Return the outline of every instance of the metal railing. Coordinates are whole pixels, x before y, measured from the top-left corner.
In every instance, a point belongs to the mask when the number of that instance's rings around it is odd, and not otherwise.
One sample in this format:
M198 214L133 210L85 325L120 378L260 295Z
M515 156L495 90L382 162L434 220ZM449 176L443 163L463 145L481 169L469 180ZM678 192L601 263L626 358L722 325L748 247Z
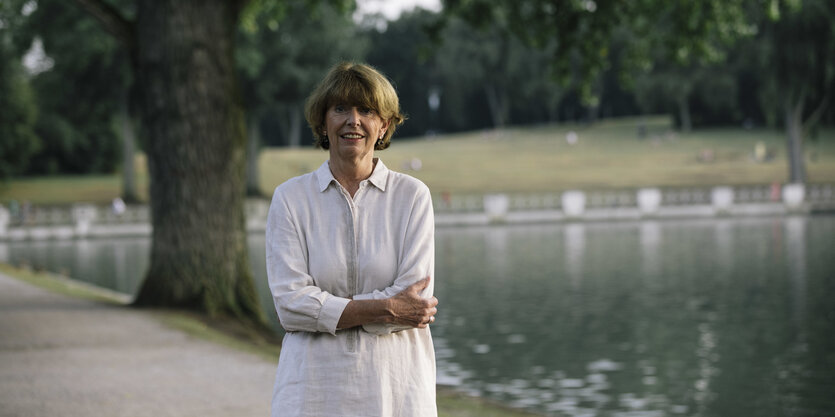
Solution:
M786 185L773 184L727 187L711 187L653 188L557 192L543 193L493 194L486 195L441 193L432 197L437 216L452 215L481 216L491 221L501 221L511 216L524 216L531 213L545 213L539 219L582 218L604 218L608 212L618 216L646 217L670 215L682 216L691 215L748 215L805 212L820 210L835 211L835 184ZM6 231L55 227L72 228L74 235L83 235L91 226L148 225L151 219L149 207L145 205L77 205L64 206L33 206L27 205L10 210L0 205L0 238L7 235ZM247 224L251 231L263 228L267 217L269 200L254 199L246 201Z

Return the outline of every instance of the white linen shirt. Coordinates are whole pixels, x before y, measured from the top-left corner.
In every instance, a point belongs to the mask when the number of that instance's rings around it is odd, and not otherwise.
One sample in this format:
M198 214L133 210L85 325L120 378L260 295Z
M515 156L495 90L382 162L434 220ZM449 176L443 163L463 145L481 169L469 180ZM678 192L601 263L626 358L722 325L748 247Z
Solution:
M269 284L280 323L287 332L283 340L272 401L272 417L381 416L424 417L437 415L435 396L435 356L429 328L420 329L403 326L377 324L341 330L335 328L350 297L356 300L388 298L427 276L433 276L429 287L420 294L427 298L432 296L434 285L434 221L429 189L416 178L390 170L378 159L372 175L361 183L353 198L333 177L327 161L314 172L291 179L276 188L269 211L266 232L266 259Z

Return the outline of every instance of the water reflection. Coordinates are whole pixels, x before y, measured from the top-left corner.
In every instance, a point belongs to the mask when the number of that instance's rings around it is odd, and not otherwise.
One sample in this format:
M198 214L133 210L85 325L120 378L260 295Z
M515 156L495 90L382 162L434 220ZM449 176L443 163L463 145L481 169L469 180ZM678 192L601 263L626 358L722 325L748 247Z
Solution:
M582 279L583 273L583 265L585 249L585 225L581 223L573 223L565 226L564 235L566 273L574 289L578 289Z
M659 252L661 243L661 227L658 221L649 220L644 222L640 223L640 237L642 276L658 276L660 273L661 261Z
M805 231L806 225L806 219L801 217L789 218L785 223L787 243L787 264L789 269L788 274L790 279L794 305L793 314L796 325L802 330L803 318L804 312L806 308L806 289L807 271Z
M835 406L826 393L835 388L835 361L830 354L835 326L832 306L816 319L816 349L798 337L809 324L807 297L812 296L822 305L835 294L831 278L835 269L829 255L804 253L809 245L830 250L835 242L835 223L832 218L791 218L621 224L576 224L548 227L506 227L508 267L516 272L512 282L470 262L460 260L455 254L469 249L477 259L479 243L451 237L460 231L440 231L446 246L439 254L439 292L456 295L455 301L446 303L436 333L444 348L439 363L448 380L473 393L558 415L771 415L805 408L822 414L835 410ZM804 288L804 282L815 281L821 292L812 294ZM815 223L814 234L805 233L807 221ZM531 247L548 247L537 254Z
M731 273L735 259L734 240L734 223L726 218L715 222L713 226L713 233L714 249L716 253L715 257L718 271L724 278L732 279Z
M508 229L504 228L483 228L482 231L485 244L485 257L481 258L488 263L490 269L498 276L504 276L512 279L513 276L508 268L508 257L504 255L507 253L508 235Z
M830 259L835 242L835 217L728 219L676 222L652 221L647 222L438 229L436 243L436 291L442 305L434 328L439 382L514 405L558 416L753 415L833 414L835 406L830 394L835 388L835 311L831 301L835 296L835 267ZM66 272L127 293L135 291L148 259L147 241L141 239L52 242L0 243L0 260L35 265ZM250 237L250 256L265 312L275 317L265 278L264 237Z

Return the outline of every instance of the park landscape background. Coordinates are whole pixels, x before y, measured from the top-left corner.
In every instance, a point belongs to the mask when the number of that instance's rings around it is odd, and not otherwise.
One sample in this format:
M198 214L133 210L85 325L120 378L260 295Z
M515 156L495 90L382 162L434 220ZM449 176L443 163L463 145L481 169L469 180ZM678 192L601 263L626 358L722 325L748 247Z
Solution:
M545 39L531 38L512 11L517 8L500 2L491 8L451 1L443 11L405 10L392 21L380 15L354 13L350 2L323 2L315 6L267 2L243 14L237 30L236 66L245 110L248 135L247 194L268 197L273 187L324 157L309 149L310 135L302 117L303 99L328 67L339 60L363 60L383 70L395 83L409 119L396 136L397 147L381 155L400 169L403 159L420 158L424 169L414 173L439 192L547 191L581 188L805 182L831 182L832 127L835 117L831 100L832 14L825 1L737 1L704 10L686 2L649 16L644 10L597 10L594 2L580 1L563 11L568 16L594 16L610 24L605 28L578 28L576 33L536 33ZM119 196L129 202L148 201L148 178L142 128L138 120L138 94L129 54L81 8L63 1L5 1L2 8L4 108L4 143L0 150L0 200L55 205L77 201L105 202ZM658 20L648 34L643 19L682 19L693 13L705 15L678 29ZM128 17L137 11L126 1L112 3ZM564 140L570 130L580 134L579 146L569 146ZM547 2L532 1L517 7L550 10ZM792 140L802 145L799 158L792 158ZM793 131L792 118L800 117L800 137ZM764 146L764 155L754 156L757 142ZM611 14L635 13L617 22Z
M406 172L424 181L438 199L442 193L473 195L489 193L544 193L578 189L589 191L647 187L696 187L786 184L788 172L782 132L762 128L713 127L685 133L675 131L669 116L609 118L591 125L568 123L513 127L412 138L395 138L392 147L377 154L390 168ZM105 205L121 195L122 178L115 173L106 175L62 176L20 178L8 181L1 189L4 197L46 206L84 202ZM307 147L292 148L264 147L259 154L259 191L256 197L268 198L275 186L292 177L314 170L327 158L327 152ZM835 140L823 140L808 146L808 176L811 183L835 183ZM135 156L139 200L146 200L148 179L145 155ZM758 144L763 145L770 155L767 160L757 160L755 154ZM647 125L649 133L643 139L637 135L640 125ZM833 128L823 127L820 134L824 137L833 137ZM578 142L570 145L565 138L574 133ZM419 170L411 167L415 159L420 161Z
M185 269L168 271L151 264L140 281L158 283L138 297L138 304L186 307L212 317L264 324L255 300L244 296L227 305L197 296L205 285L252 282L247 245L241 217L244 198L268 198L277 183L314 169L327 157L313 148L301 111L305 96L330 65L342 59L370 62L392 78L409 119L380 157L392 168L423 179L435 194L519 193L654 187L835 183L834 12L831 2L820 0L757 0L611 3L590 1L444 1L442 11L408 10L396 19L354 14L353 2L336 0L315 2L252 1L243 9L224 9L238 18L215 21L200 7L112 1L7 0L0 3L0 204L69 205L80 203L107 204L115 198L152 207L154 226L170 240L191 234L178 225L199 222L218 214L232 227L230 252L190 243L218 264L196 265L181 256ZM665 323L640 337L660 339L658 356L647 358L633 339L639 374L646 371L645 361L668 355L666 336L669 329L697 329L702 338L729 335L720 345L732 358L745 349L723 342L739 331L732 316L772 317L781 329L768 345L766 379L780 375L777 410L831 411L835 407L820 391L832 386L833 376L813 364L827 359L825 333L834 320L823 299L832 292L831 261L826 261L831 220L778 219L737 223L683 224L596 225L537 230L497 229L444 232L444 254L471 254L443 257L450 271L480 271L479 258L505 275L514 263L531 267L530 282L590 300L599 310L558 311L579 319L561 322L574 337L571 342L543 333L574 359L576 341L586 341L581 318L618 315L606 306L622 303L609 292L634 300L626 326L644 323L644 295L668 285L666 279L680 280L690 294L658 292L656 299L685 297L687 326ZM179 49L157 67L141 54L157 45L228 45L217 38L193 40L166 17L165 7L197 16L190 25L225 27L236 45L234 55L205 46L208 54L226 59L224 77L203 80L200 64L178 59L195 51ZM493 374L489 345L463 339L463 346L475 351L473 371L492 383L473 382L468 390L520 406L569 414L565 397L532 405L515 391L520 380ZM652 272L620 282L614 266L594 259L629 258L621 247L641 248L631 269ZM171 298L163 285L189 275L205 276L184 299ZM681 398L701 399L685 410L721 413L721 401L708 402L690 387L676 386ZM228 121L235 134L204 137L189 128L205 121ZM734 248L712 256L693 246L659 246L660 241L681 242L694 234L704 247ZM506 276L490 276L489 298L518 290ZM565 251L565 270L538 261L552 256L532 249L552 246ZM569 390L579 382L551 368L551 359L530 369L555 371L549 379ZM136 37L151 24L171 25L172 38ZM455 321L438 330L443 341L470 337ZM701 267L710 278L744 275L731 290L716 278L701 291ZM194 115L177 100L178 94L198 106L216 99L229 114L208 105ZM639 399L624 397L601 413L629 410ZM578 289L552 277L586 277L591 286ZM189 189L205 191L204 200L170 197ZM725 370L711 352L696 365ZM594 327L593 339L604 339L623 330ZM774 329L754 320L749 338ZM461 316L474 315L460 303L449 306ZM536 340L539 329L528 329L520 340ZM673 317L680 311L672 307L653 317ZM677 361L691 346L675 344ZM675 414L683 405L655 403ZM752 309L736 313L730 306L751 304ZM731 390L712 392L727 403ZM220 183L233 193L212 194ZM230 280L217 271L238 270ZM566 297L557 305L573 305L575 298ZM199 207L211 207L220 213L201 213ZM227 293L248 292L232 284ZM526 359L511 348L507 357ZM205 2L225 8L234 2ZM528 368L505 369L510 376ZM732 318L727 326L715 317ZM589 366L603 366L589 356ZM507 257L522 249L522 258ZM147 108L156 101L163 110Z

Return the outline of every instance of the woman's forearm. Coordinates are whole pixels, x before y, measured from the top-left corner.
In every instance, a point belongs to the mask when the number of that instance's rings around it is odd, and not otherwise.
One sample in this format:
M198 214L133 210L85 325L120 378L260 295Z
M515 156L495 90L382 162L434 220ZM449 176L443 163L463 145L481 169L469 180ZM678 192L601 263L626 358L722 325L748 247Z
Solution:
M346 306L341 315L337 325L337 329L345 329L362 325L376 323L397 324L419 328L423 328L434 321L434 315L436 314L438 301L435 297L424 299L419 293L429 285L430 278L428 277L410 286L393 297L385 299L351 300Z
M372 323L387 323L391 316L391 312L388 306L390 303L388 299L381 299L379 300L351 300L346 306L337 324L337 329L345 329Z

